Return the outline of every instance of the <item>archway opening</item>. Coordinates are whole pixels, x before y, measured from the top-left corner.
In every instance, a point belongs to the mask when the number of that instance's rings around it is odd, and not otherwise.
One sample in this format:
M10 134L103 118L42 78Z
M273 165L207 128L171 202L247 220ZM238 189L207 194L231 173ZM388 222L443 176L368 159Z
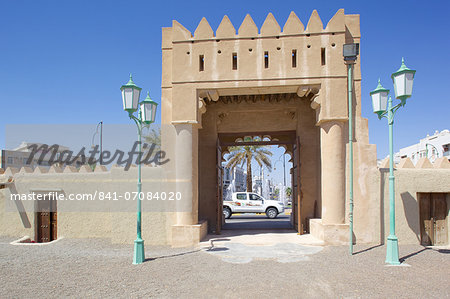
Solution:
M293 163L292 152L286 149L292 148L295 141L295 131L290 132L276 132L228 134L219 134L220 149L226 149L222 154L221 168L223 173L222 180L222 229L229 230L278 230L282 229L287 230L294 228L294 220L292 212L293 200L292 191L294 186L290 175Z
M221 234L222 229L240 230L239 228L279 230L290 229L300 234L307 233L309 219L320 217L320 141L319 130L316 124L316 113L311 106L311 99L307 97L300 97L296 94L277 94L230 96L220 96L217 101L205 101L206 110L202 115L201 129L199 131L199 219L208 221L209 233ZM281 152L276 158L285 153L285 175L289 179L276 178L287 182L282 186L291 190L291 202L283 202L285 211L277 214L286 220L277 229L274 219L267 219L266 209L253 216L236 211L229 221L225 220L223 215L226 198L237 191L248 192L247 186L228 190L231 182L227 182L227 172L226 167L229 148L237 146L262 146L279 148ZM263 186L262 178L267 179L267 174L271 175L265 168L258 165L252 172L252 184L258 183ZM254 190L250 190L266 202L274 198L275 188L264 193L263 190ZM266 224L250 222L259 222L252 218L262 219ZM248 193L246 199L248 204L252 203ZM273 167L283 167L282 162ZM248 169L241 169L246 176ZM261 199L255 196L256 201Z

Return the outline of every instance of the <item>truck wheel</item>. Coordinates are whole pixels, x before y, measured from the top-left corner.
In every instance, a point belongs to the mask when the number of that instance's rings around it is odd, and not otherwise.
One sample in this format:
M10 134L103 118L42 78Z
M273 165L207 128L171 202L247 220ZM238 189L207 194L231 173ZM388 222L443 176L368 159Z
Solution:
M231 217L232 213L230 209L231 208L225 207L223 209L223 213L225 218L228 219Z
M266 214L268 218L273 219L277 217L278 213L277 209L273 208L269 208L266 210Z

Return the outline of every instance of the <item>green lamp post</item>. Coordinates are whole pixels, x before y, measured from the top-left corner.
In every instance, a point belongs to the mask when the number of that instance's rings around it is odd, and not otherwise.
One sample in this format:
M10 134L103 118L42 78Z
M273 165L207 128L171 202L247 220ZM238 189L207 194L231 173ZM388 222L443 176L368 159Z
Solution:
M157 103L151 100L148 93L147 96L143 101L139 103L140 94L141 88L135 85L130 74L129 82L121 87L123 103L123 109L128 112L130 118L136 123L138 131L138 151L141 152L141 146L142 128L149 125L155 121L157 107ZM134 243L134 247L133 264L141 264L145 260L144 241L142 238L141 227L141 203L140 196L142 188L141 179L141 163L138 163L138 175L137 190L138 194L137 209L137 237ZM137 111L137 116L133 115Z
M393 73L391 77L394 84L395 95L401 102L394 106L393 105L391 96L388 99L389 90L382 87L379 79L378 86L370 94L372 98L373 111L377 114L379 119L383 117L388 118L389 130L389 154L390 158L389 163L389 195L390 203L389 207L390 213L390 232L387 241L387 246L386 263L393 265L399 265L398 239L395 233L395 179L393 169L393 160L394 156L393 149L393 127L395 112L401 107L405 106L407 98L411 97L414 77L416 71L406 67L406 66L402 57L402 64L400 68L397 72Z

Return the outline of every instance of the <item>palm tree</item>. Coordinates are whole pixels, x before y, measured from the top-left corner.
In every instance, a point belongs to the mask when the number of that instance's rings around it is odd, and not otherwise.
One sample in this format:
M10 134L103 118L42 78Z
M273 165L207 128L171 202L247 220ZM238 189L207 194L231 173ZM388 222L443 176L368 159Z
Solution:
M149 145L154 144L155 144L155 150L160 150L161 148L161 128L159 127L156 129L152 128L150 132L148 132L148 135L144 136L144 142L148 143Z
M144 154L143 157L146 157L151 149L152 149L151 157L148 158L153 158L157 152L161 150L161 128L159 127L155 129L153 128L146 134L148 135L143 136L143 142L147 143L150 147L146 150L144 150Z
M241 163L241 167L242 166L247 163L247 192L252 192L252 172L251 163L253 159L257 162L261 168L264 164L270 171L272 167L271 164L270 156L272 156L272 152L266 147L268 146L254 145L252 146L233 146L229 148L229 152L230 152L226 166L232 169Z

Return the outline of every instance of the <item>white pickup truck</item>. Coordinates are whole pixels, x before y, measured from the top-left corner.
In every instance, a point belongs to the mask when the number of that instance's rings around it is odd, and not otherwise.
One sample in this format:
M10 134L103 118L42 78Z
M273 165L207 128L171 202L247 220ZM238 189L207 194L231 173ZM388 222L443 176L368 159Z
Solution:
M273 219L277 217L280 213L284 212L284 206L281 202L273 200L267 200L257 194L249 192L236 192L232 194L232 200L223 200L223 213L225 218L230 218L233 213L265 213L269 219Z

